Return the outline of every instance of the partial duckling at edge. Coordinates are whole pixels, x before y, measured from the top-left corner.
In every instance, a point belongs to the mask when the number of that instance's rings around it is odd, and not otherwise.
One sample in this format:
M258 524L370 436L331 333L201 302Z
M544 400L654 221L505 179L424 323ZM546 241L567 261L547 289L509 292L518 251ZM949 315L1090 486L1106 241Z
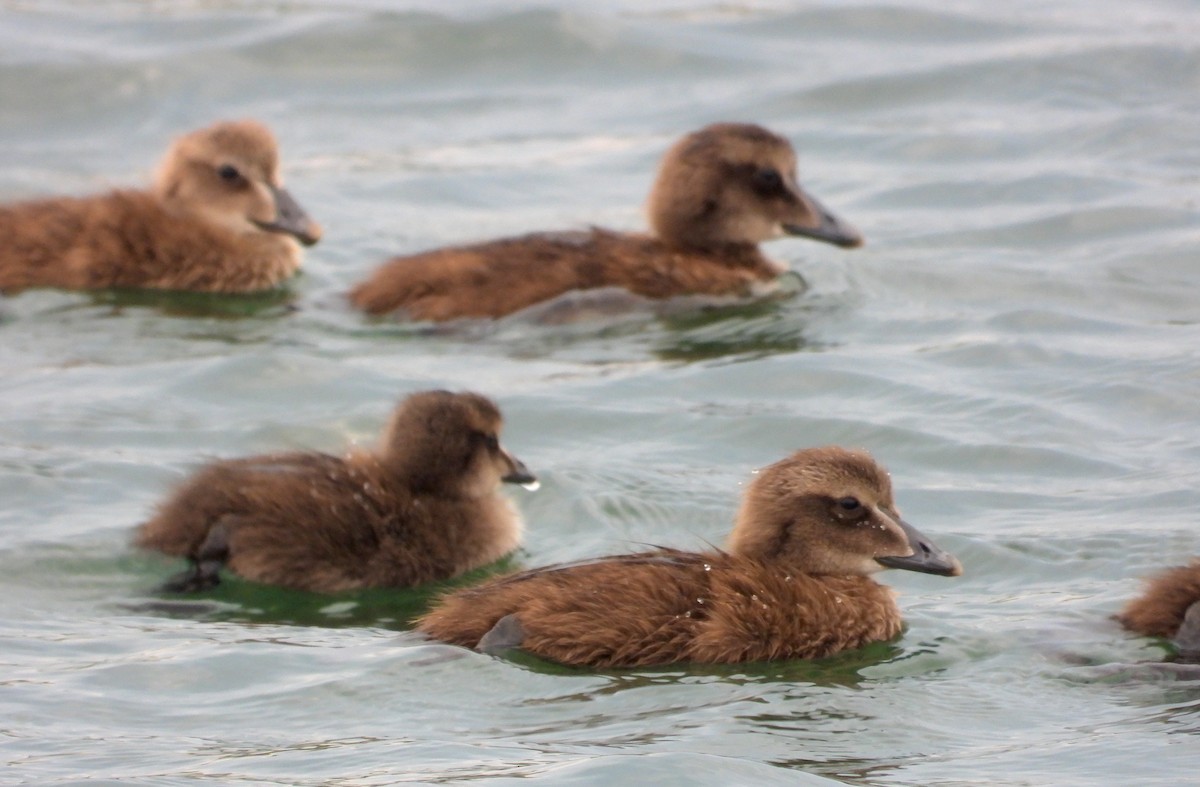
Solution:
M150 190L118 190L92 197L60 197L0 206L0 292L13 293L36 286L80 290L135 288L227 293L260 292L278 285L298 271L302 256L301 245L316 244L323 232L282 186L277 145L272 132L259 122L247 120L222 122L180 137L171 145Z
M961 565L902 519L894 505L890 477L867 453L835 447L805 449L762 470L747 491L726 549L692 553L668 549L608 557L521 572L446 595L418 623L419 630L436 639L489 652L514 647L565 664L592 667L628 667L678 662L725 663L822 657L898 636L903 624L892 590L871 580L872 573L889 567L950 576L961 575Z
M398 407L376 451L352 450L344 458L310 451L216 461L199 470L159 507L157 514L138 528L135 545L187 558L192 566L165 586L169 590L199 590L217 585L222 567L248 580L308 591L333 592L375 587L405 587L453 577L501 558L519 546L524 526L516 509L497 489L501 482L534 485L535 477L499 444L502 416L494 403L479 394L430 391L411 394Z
M1200 662L1200 558L1193 558L1188 565L1169 568L1149 578L1142 594L1128 603L1116 617L1125 628L1142 635L1172 639L1181 658L1187 661Z
M644 298L663 299L681 295L752 296L767 290L787 268L763 255L759 243L791 234L850 248L862 245L862 236L802 189L798 181L795 151L786 139L753 124L721 123L705 127L680 139L665 155L649 199L648 214L654 234L628 234L597 228L586 231L534 234L392 258L350 292L351 303L373 315L397 312L412 320L441 321L459 318L499 318L572 291L617 287Z

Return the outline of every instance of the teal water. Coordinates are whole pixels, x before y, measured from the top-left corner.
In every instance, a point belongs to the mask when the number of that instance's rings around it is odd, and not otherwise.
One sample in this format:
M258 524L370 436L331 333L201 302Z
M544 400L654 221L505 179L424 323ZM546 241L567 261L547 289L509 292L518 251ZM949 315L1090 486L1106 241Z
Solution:
M1200 679L1164 666L1165 645L1124 634L1108 619L1148 572L1200 552L1200 206L1200 8L1191 2L638 2L100 2L0 2L0 199L92 191L147 180L170 136L222 117L258 116L279 133L290 190L328 232L286 292L254 299L38 291L0 300L0 783L22 784L316 784L485 783L1176 785L1193 782L1200 757ZM909 623L901 639L821 662L584 673L524 658L500 660L428 642L405 630L424 592L320 598L232 582L189 603L164 604L153 589L177 564L127 547L132 529L170 487L206 457L373 441L397 398L428 386L481 389L507 414L506 444L542 476L540 492L512 492L530 527L518 565L535 565L658 544L692 548L723 539L750 471L807 444L863 445L891 469L904 515L963 561L967 574L955 580L890 572ZM812 285L803 296L768 305L658 316L649 312L555 328L520 319L437 332L358 317L339 296L389 254L525 231L598 225L637 229L654 164L675 136L718 118L762 122L797 143L805 183L868 237L854 253L789 239L767 247Z

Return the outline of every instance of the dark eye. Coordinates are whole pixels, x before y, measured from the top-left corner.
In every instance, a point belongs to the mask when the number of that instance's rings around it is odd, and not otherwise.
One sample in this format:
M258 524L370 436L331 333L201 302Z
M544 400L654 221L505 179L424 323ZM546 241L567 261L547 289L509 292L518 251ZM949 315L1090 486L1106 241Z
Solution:
M494 452L499 450L499 441L497 436L493 434L482 435L484 444L489 450Z
M859 511L862 507L860 502L856 497L850 496L841 498L836 502L840 510L849 513L853 513Z
M220 166L216 171L220 178L228 182L234 182L240 180L241 175L237 168L228 164Z
M772 168L763 168L755 171L752 177L755 190L765 195L769 195L781 193L785 190L783 179L779 172Z

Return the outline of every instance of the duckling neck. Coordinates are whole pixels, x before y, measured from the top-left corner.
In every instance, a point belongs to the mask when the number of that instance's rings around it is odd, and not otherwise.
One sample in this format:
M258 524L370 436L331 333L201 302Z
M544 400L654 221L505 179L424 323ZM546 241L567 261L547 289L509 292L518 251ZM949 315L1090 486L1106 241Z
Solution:
M668 235L666 236L657 236L659 240L666 248L681 252L717 255L730 258L747 257L755 255L758 250L757 244L737 242L723 242L700 238L676 237Z
M597 229L593 233L590 254L579 262L583 271L593 271L594 283L580 272L582 287L616 284L648 298L663 298L681 295L744 296L753 294L757 286L774 280L786 270L763 255L756 245L739 243L717 244L685 243L648 235L628 235Z
M773 282L789 270L786 266L772 259L762 252L758 245L747 243L712 243L704 244L668 243L664 241L662 245L671 258L683 265L720 271L727 277L734 276L739 277L750 283L751 292L766 283Z
M140 191L118 191L94 201L94 211L98 226L116 228L112 233L96 233L93 253L108 261L108 265L94 266L107 271L112 281L98 283L107 286L128 286L218 292L244 292L270 289L294 274L300 265L300 247L294 239L273 233L241 232L210 220L206 216L165 203L151 193Z
M405 454L373 453L362 451L348 456L348 461L370 469L384 483L406 491L415 498L426 498L450 501L465 501L478 496L458 482L458 475L445 469L430 465L428 461L422 461L420 457L409 456Z
M405 471L404 465L364 451L356 451L346 456L347 463L357 468L363 476L376 479L371 494L380 496L394 506L397 496L405 501L409 517L403 520L402 535L395 543L405 553L396 559L403 563L416 543L424 564L440 567L442 577L453 576L500 559L519 547L525 525L514 505L493 486L483 491L451 485L429 483L430 475Z

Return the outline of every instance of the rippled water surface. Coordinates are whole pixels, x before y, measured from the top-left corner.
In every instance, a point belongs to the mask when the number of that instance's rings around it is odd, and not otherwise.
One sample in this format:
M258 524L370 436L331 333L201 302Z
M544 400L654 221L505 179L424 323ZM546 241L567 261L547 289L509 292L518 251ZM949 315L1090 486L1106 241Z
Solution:
M1194 2L616 2L27 2L0 3L0 199L92 191L146 181L171 136L223 117L258 116L279 133L290 190L328 230L286 292L245 299L33 291L0 302L0 782L38 784L355 784L532 780L555 784L1180 784L1194 781L1200 751L1200 680L1164 666L1164 644L1124 634L1108 619L1148 572L1199 552L1200 464L1200 9ZM525 658L497 659L427 642L405 629L427 594L380 592L326 599L233 581L189 603L164 604L153 588L178 565L128 548L132 527L203 457L370 442L401 395L432 386L481 389L507 413L506 443L542 476L540 492L512 491L530 526L520 566L622 551L650 542L689 548L722 541L748 474L799 446L840 443L867 447L890 467L905 516L961 558L967 574L954 580L891 572L909 623L902 638L822 662L585 673ZM536 229L643 226L641 207L657 159L677 135L719 118L762 122L796 142L806 185L868 236L853 253L794 239L768 247L811 284L807 294L767 305L624 315L554 327L519 318L434 332L355 315L340 295L386 255Z

